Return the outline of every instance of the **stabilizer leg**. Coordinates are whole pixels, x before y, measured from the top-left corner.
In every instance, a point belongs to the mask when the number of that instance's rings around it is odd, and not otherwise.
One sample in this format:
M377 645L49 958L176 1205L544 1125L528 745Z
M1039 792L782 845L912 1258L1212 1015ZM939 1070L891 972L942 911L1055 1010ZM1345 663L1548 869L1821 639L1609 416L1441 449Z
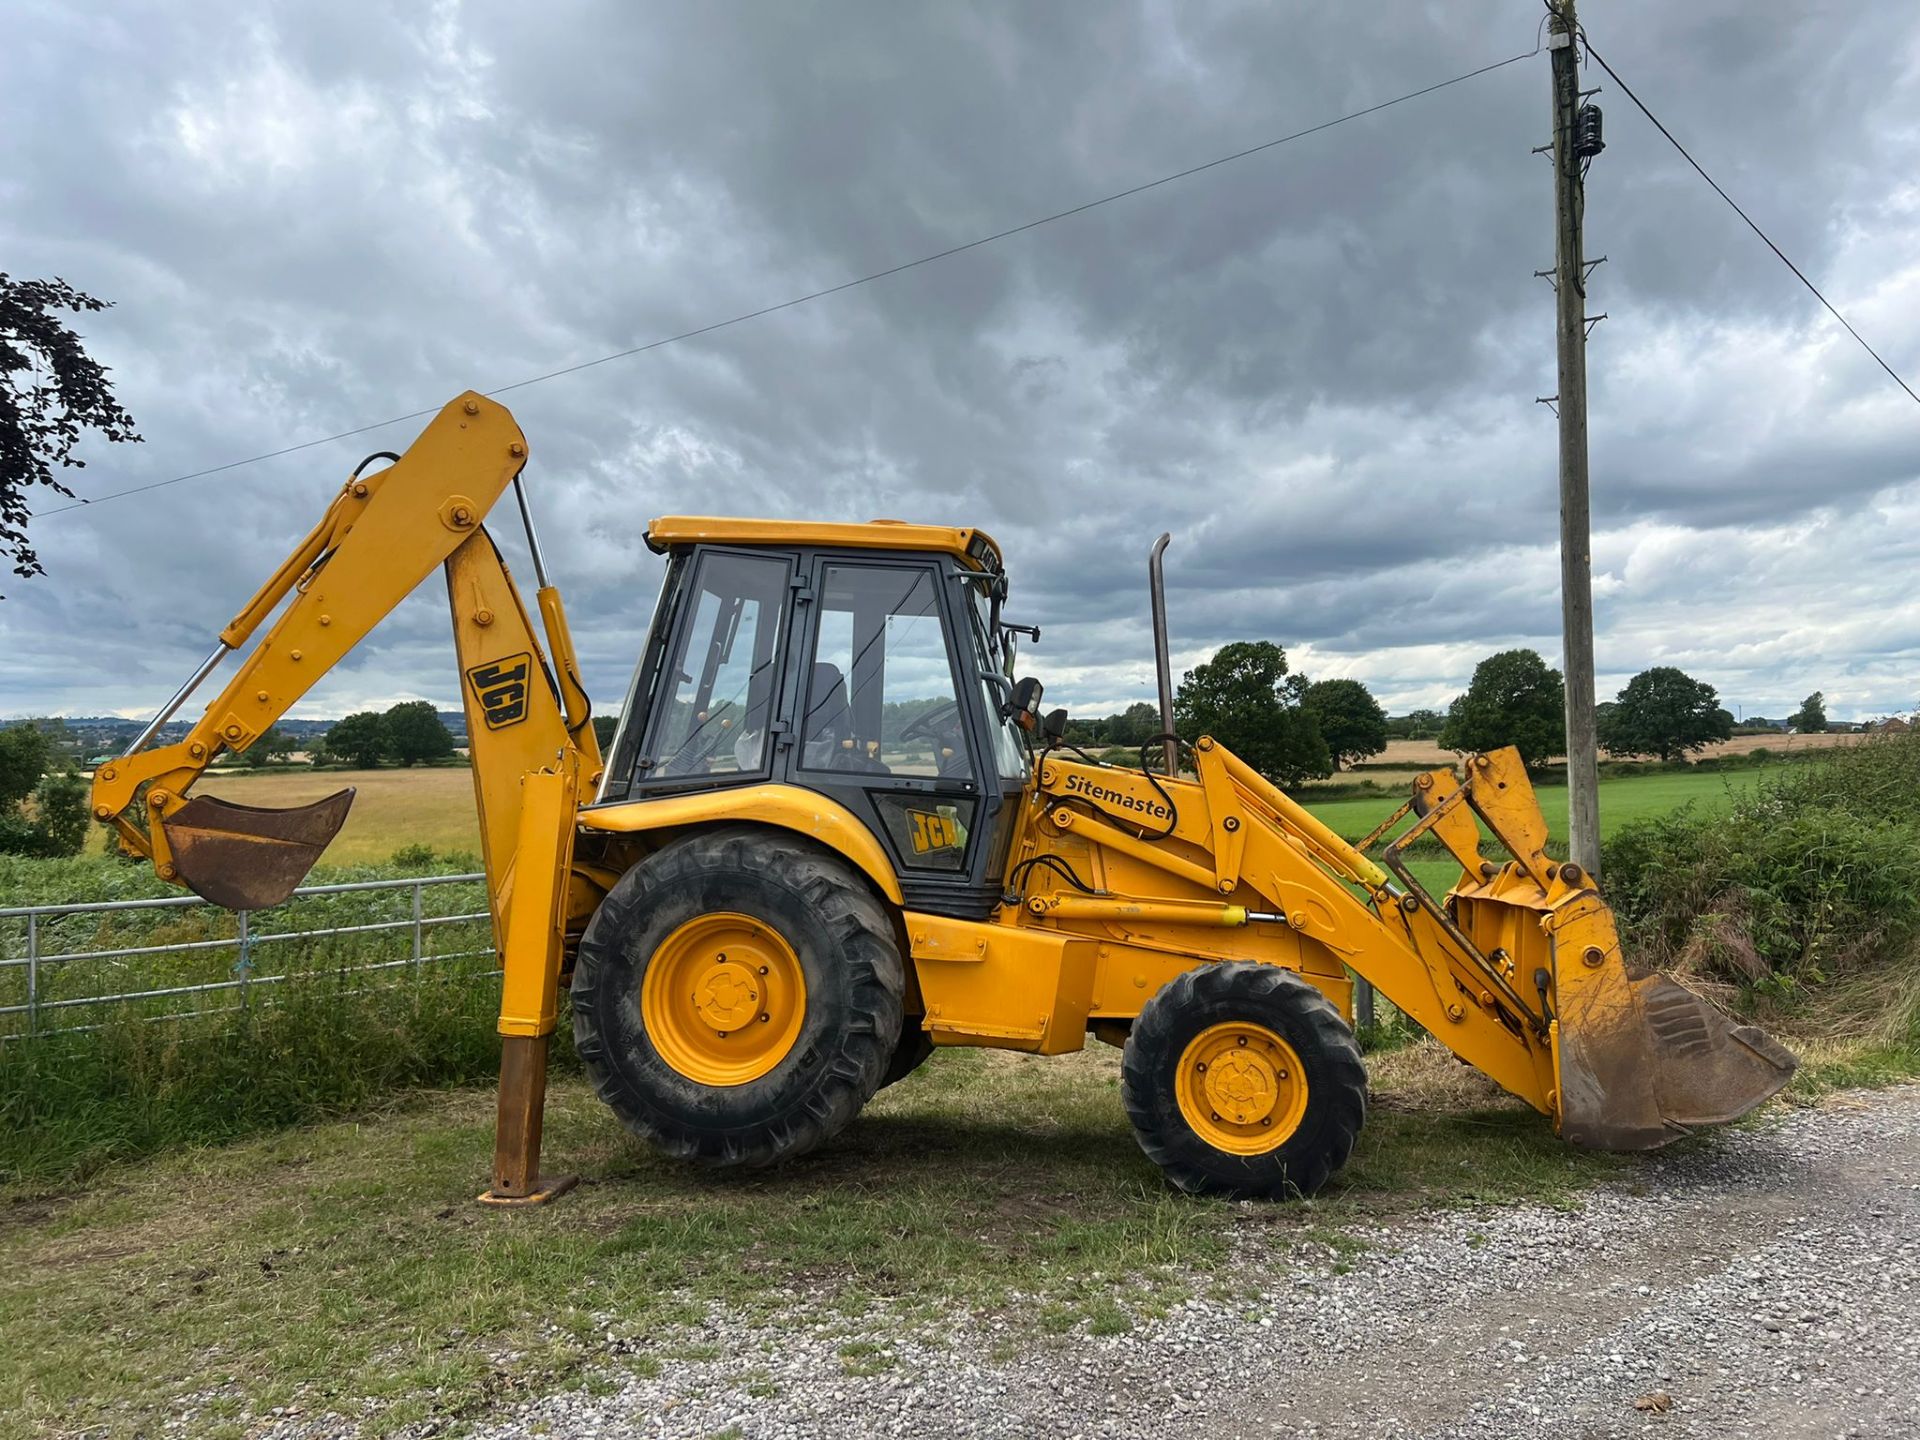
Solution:
M556 1019L565 891L573 842L576 780L570 767L558 773L540 772L526 775L507 914L500 1029L503 1039L492 1186L478 1198L486 1204L509 1206L543 1204L573 1187L577 1176L543 1177L540 1164L549 1041Z
M569 1191L577 1182L577 1175L542 1176L540 1170L547 1063L550 1035L503 1037L496 1126L496 1141L490 1188L478 1197L482 1203L499 1206L540 1205Z

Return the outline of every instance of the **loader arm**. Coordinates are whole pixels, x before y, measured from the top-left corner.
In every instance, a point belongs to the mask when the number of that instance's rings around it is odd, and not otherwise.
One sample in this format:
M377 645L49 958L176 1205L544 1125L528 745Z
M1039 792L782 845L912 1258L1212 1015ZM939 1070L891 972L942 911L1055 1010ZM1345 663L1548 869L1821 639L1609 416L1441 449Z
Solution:
M1365 979L1455 1054L1555 1121L1563 1137L1595 1148L1640 1150L1737 1117L1779 1090L1793 1074L1794 1058L1761 1030L1734 1023L1708 1003L1662 976L1631 973L1623 959L1612 913L1591 877L1546 855L1547 827L1515 750L1473 757L1462 780L1443 768L1417 778L1413 796L1364 846L1348 843L1223 746L1203 736L1195 746L1193 780L1078 762L1051 751L1037 765L1037 811L1012 873L1041 854L1090 879L1076 886L1043 869L1021 899L1025 919L1102 941L1089 1015L1095 1028L1129 1022L1161 975L1199 958L1261 960L1295 969L1349 1010L1348 970ZM1443 898L1428 893L1403 860L1408 848L1429 834L1461 865L1460 879ZM1366 849L1411 815L1414 821L1374 861ZM1499 863L1482 853L1489 838L1505 855Z
M391 467L348 480L320 520L220 634L215 651L126 754L97 768L92 787L93 816L115 828L122 851L150 859L157 874L231 908L261 908L286 898L345 818L350 791L292 812L269 812L188 795L193 784L222 751L241 752L257 741L437 566L446 565L496 927L504 935L506 893L519 823L521 779L530 770L572 768L580 786L597 781L600 761L559 595L544 585L538 597L554 659L552 668L482 521L527 462L526 439L506 409L471 391L449 403ZM141 748L220 659L248 643L285 601L283 609L183 740L153 749Z

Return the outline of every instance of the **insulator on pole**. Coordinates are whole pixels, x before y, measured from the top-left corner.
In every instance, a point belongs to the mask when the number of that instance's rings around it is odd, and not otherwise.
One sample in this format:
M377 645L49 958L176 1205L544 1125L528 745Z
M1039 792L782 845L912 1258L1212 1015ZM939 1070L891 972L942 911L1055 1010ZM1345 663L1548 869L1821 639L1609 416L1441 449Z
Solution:
M1589 103L1581 106L1577 112L1574 131L1574 156L1579 159L1592 159L1604 150L1602 110L1596 105Z

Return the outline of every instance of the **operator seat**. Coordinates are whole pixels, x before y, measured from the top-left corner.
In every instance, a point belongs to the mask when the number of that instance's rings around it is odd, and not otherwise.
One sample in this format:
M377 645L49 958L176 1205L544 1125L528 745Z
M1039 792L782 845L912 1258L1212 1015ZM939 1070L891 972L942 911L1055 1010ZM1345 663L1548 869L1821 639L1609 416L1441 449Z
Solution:
M853 718L844 675L836 664L815 661L807 693L807 705L802 728L802 763L805 768L890 774L889 768L861 752L853 742Z

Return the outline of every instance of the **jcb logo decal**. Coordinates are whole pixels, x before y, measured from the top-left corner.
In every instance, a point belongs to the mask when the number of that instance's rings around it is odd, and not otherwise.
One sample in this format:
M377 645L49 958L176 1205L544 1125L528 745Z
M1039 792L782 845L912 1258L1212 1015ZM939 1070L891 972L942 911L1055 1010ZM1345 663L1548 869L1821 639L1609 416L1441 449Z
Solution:
M531 668L531 654L524 653L472 667L465 673L482 711L487 729L496 730L517 724L526 718L528 680Z
M954 849L960 844L957 822L952 816L933 811L909 810L907 813L911 823L911 843L915 853L924 854L936 850Z

